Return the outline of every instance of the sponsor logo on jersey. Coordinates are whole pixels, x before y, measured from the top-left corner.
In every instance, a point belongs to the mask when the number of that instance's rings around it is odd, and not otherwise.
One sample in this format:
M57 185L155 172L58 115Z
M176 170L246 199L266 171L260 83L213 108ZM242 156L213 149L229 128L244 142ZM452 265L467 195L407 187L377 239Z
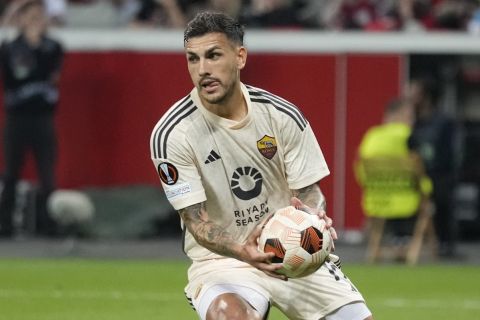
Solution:
M277 145L275 137L267 136L269 135L264 135L261 139L257 141L257 147L260 153L266 158L270 160L273 158L277 151Z
M264 219L264 218L270 211L268 204L268 199L263 202L254 204L254 205L245 208L234 210L235 223L237 227L247 226L252 223L256 223Z
M231 189L238 198L242 200L248 200L252 199L256 197L261 193L263 181L263 178L261 174L256 168L250 167L238 167L234 172L231 179L230 183Z
M188 183L182 183L178 185L173 187L167 188L165 188L165 192L167 199L171 200L172 199L181 196L185 194L191 193L192 189L191 190L191 185Z
M177 182L178 178L178 171L174 165L170 163L166 162L163 162L158 165L158 173L162 182L168 185L173 185Z

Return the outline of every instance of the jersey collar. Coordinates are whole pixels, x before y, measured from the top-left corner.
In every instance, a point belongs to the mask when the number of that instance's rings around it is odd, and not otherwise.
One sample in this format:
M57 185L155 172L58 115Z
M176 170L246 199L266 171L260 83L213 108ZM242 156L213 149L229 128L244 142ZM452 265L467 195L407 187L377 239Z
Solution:
M196 88L193 88L190 95L194 103L199 109L202 113L206 119L215 124L231 129L240 129L244 127L250 123L251 117L251 104L250 97L248 91L246 87L243 83L240 83L242 93L247 105L247 114L244 119L240 121L236 121L224 118L217 115L211 112L204 107L199 96Z

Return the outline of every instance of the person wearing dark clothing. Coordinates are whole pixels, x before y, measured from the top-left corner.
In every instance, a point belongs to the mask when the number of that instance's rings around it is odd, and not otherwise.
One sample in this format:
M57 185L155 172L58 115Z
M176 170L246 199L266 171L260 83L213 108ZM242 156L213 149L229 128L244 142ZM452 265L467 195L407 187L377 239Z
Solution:
M409 95L415 104L416 112L416 119L408 146L422 157L427 175L431 178L433 185L433 191L432 198L435 208L434 222L439 242L439 256L451 257L455 255L456 231L456 225L454 213L453 196L455 188L456 176L455 172L456 168L455 142L456 132L454 121L436 110L433 94L428 81L424 80L413 80L409 86Z
M3 187L0 202L0 236L7 237L14 236L14 227L12 217L15 206L16 185L19 179L27 150L31 150L35 159L39 183L36 199L36 232L41 235L53 235L56 231L56 224L48 214L46 205L48 197L55 187L54 170L56 155L56 138L54 124L54 113L58 98L58 89L57 85L63 56L62 46L56 41L48 37L46 33L47 22L42 1L23 1L10 11L11 16L5 20L15 19L19 29L19 35L12 41L2 43L0 50L0 64L4 93L4 106L6 117L4 132L4 151L5 169Z

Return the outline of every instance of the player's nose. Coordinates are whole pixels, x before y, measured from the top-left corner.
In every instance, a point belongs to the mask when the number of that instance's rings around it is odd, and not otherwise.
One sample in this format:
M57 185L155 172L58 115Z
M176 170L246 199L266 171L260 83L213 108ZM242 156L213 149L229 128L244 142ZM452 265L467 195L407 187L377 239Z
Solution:
M199 63L199 67L198 71L200 76L209 75L210 73L208 62L206 59L200 59Z

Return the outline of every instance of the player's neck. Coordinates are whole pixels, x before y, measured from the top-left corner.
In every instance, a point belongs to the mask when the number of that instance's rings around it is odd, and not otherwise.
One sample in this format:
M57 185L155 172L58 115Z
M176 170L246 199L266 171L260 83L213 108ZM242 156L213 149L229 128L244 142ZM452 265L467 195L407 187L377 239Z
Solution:
M241 121L247 116L248 112L248 108L242 92L239 86L239 88L233 91L231 96L227 97L225 100L220 103L216 104L211 104L207 102L203 101L203 103L206 109L220 117L231 120L236 121Z

